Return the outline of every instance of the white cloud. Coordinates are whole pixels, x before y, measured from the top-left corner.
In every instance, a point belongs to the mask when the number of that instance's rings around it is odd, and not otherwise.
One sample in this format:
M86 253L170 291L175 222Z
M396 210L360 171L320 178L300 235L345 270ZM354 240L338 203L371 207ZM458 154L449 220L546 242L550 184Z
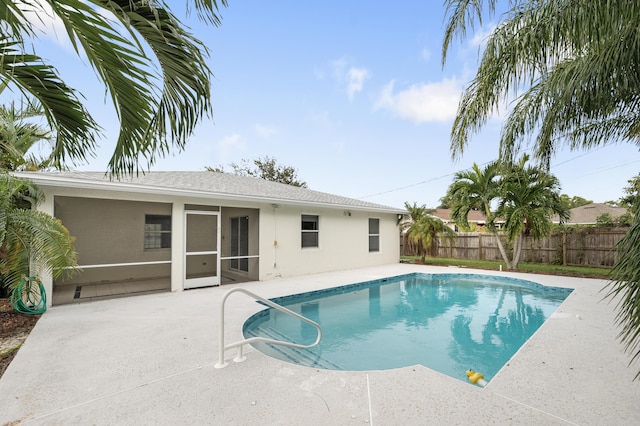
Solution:
M394 93L395 80L390 82L382 89L374 106L375 110L384 109L392 112L402 118L418 123L437 121L448 121L455 117L462 90L462 85L458 79L452 78L438 82L415 84L405 90Z
M364 82L369 76L369 71L363 68L359 68L351 67L347 73L347 93L349 100L353 100L355 93L362 91Z
M342 85L346 85L346 92L349 100L353 100L355 94L363 90L364 81L370 78L370 72L365 68L360 68L350 65L351 60L345 56L344 57L331 61L330 64L331 72L335 81L342 87Z
M315 111L310 114L308 118L310 122L324 128L329 129L334 128L335 124L331 118L328 111L323 110L321 111Z
M243 151L245 146L244 142L239 134L235 133L231 135L224 138L217 143L218 158L224 159L229 158L230 154L235 153L233 152Z
M265 139L269 139L278 133L277 129L257 123L254 127L255 132L261 137Z
M345 74L345 70L347 66L347 59L344 57L330 62L330 64L332 71L333 75L336 81L341 82L344 80Z

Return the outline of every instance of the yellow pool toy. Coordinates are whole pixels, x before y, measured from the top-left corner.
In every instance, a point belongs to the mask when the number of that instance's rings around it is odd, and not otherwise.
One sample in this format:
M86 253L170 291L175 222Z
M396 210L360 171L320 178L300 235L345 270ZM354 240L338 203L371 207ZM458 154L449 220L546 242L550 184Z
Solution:
M468 378L471 383L479 385L483 387L488 383L484 380L484 377L482 373L476 372L470 369L466 371L466 374Z

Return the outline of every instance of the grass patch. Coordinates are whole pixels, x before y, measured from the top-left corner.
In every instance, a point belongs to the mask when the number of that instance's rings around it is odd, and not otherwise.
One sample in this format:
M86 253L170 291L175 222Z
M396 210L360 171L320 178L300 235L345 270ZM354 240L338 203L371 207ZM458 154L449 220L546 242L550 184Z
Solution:
M577 266L567 266L552 264L520 263L516 272L524 272L554 275L610 279L610 274L611 268L601 268ZM497 261L439 258L433 258L427 257L425 261L426 265L449 266L454 266L480 269L499 270L501 264L504 269L504 262ZM412 256L402 256L400 261L416 263L419 262L419 258Z

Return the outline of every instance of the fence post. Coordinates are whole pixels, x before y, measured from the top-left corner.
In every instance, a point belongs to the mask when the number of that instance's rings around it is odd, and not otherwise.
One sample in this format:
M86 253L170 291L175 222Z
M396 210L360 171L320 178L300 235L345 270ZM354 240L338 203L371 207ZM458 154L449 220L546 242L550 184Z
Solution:
M562 262L563 266L567 266L567 249L566 232L564 229L562 232Z
M483 260L483 251L482 253L483 245L482 241L483 239L483 233L479 233L478 236L478 246L479 256L479 260Z

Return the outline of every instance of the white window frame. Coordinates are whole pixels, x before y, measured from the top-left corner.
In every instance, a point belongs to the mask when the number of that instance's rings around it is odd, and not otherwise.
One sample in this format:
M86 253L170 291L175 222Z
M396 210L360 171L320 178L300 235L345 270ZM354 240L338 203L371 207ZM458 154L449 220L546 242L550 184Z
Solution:
M380 252L380 219L378 218L369 218L368 221L368 248L370 253L376 253ZM377 233L372 233L371 226L372 220L377 222ZM372 238L375 238L377 241L377 249L372 249Z
M143 246L145 251L148 250L154 250L171 249L171 215L161 214L145 214ZM162 229L162 223L148 223L149 217L159 218L163 218L168 221L168 229ZM163 242L168 242L168 245L163 246Z
M309 214L301 214L301 249L310 249L319 248L319 221L320 223L319 215ZM315 229L304 229L305 217L309 218L311 217L315 217ZM316 238L315 245L305 246L305 234L315 234ZM312 223L314 221L307 220L308 223Z

